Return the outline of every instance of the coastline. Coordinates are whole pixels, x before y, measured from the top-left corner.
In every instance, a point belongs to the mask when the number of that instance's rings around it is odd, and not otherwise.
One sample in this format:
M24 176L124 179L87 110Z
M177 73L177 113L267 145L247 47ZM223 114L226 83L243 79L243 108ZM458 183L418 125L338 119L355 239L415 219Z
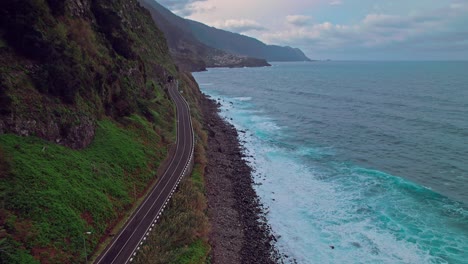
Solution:
M211 256L211 263L281 263L281 256L273 244L276 240L266 220L260 201L253 187L252 169L243 158L242 147L239 142L237 130L230 124L219 116L219 105L213 100L204 95L201 104L204 120L204 127L208 134L208 140L207 153L208 163L205 176L208 211L211 227L209 238L212 247Z

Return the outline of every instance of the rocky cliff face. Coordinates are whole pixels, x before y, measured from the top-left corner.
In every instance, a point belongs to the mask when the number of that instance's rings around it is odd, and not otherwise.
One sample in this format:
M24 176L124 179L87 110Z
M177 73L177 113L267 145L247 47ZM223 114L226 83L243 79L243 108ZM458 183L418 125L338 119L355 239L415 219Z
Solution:
M4 0L0 4L0 133L13 133L26 136L35 136L74 148L85 148L94 138L96 120L107 117L117 120L133 114L139 114L151 119L151 113L156 107L157 95L168 75L176 74L176 70L168 51L167 44L162 32L156 28L147 11L138 5L138 1L78 0Z
M140 6L136 0L1 0L0 5L0 258L0 263L83 263L97 245L110 235L115 224L126 215L135 202L156 179L155 174L175 136L175 109L164 86L169 76L180 77L169 51L164 35L156 26L147 10ZM82 252L84 244L88 252ZM84 237L84 232L92 232Z

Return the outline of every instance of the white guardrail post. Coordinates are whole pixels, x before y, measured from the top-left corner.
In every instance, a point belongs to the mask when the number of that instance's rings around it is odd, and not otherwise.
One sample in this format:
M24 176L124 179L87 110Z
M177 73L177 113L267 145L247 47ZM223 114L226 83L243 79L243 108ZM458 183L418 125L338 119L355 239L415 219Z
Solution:
M131 255L127 262L132 262L143 243L147 238L152 230L154 226L159 219L161 215L175 191L183 177L184 177L191 173L194 165L194 153L195 139L193 127L192 120L190 112L190 107L188 103L184 97L180 94L179 89L179 83L176 79L176 90L179 94L187 107L189 115L190 127L192 136L192 140L190 157L187 163L185 164L183 172L179 177L175 185L166 199L163 206L161 210L153 221L149 228L145 231L145 236L141 239L134 251Z

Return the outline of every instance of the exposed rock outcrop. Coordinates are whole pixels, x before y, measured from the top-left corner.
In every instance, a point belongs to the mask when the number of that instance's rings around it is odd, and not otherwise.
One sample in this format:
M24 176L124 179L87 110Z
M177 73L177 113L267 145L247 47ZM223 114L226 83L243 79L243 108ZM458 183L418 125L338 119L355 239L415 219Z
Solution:
M156 27L147 10L140 6L136 0L123 1L91 0L69 0L65 1L49 0L32 1L24 0L5 0L0 3L0 104L0 133L13 133L25 136L35 136L74 148L83 148L90 144L94 136L96 121L103 118L111 118L118 121L135 114L140 114L150 119L161 93L166 94L161 85L169 75L177 75L176 68L172 61L163 33Z

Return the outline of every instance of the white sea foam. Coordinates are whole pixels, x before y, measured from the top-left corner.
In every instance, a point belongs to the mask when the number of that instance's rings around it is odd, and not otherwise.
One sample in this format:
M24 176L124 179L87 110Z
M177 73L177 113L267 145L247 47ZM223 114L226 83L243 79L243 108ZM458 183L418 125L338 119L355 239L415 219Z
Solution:
M233 100L240 101L251 101L252 99L252 97L236 97L232 99L235 99Z
M367 197L384 182L366 175L374 172L360 169L346 169L333 175L325 175L318 169L301 163L301 157L309 155L333 155L333 149L313 149L304 147L292 152L271 142L272 135L279 136L283 130L271 119L262 115L252 114L245 105L230 105L230 101L242 101L235 98L226 98L215 96L221 99L222 107L221 115L238 129L249 131L239 135L246 149L248 155L253 157L247 159L255 171L256 190L263 203L268 209L267 218L278 238L278 246L282 252L301 263L447 263L442 259L435 257L415 243L407 235L397 236L392 230L402 230L401 221L392 220L392 216L373 212L379 208L381 196L374 199ZM361 183L366 185L362 188L355 188ZM412 215L403 215L404 218ZM250 100L244 100L246 104Z

